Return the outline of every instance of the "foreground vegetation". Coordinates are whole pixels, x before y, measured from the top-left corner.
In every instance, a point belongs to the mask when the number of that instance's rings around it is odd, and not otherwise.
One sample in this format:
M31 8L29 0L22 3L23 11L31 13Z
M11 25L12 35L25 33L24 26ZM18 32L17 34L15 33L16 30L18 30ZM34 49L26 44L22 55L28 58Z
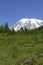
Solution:
M0 27L0 65L43 65L43 28L41 27L38 29L32 30L28 30L26 28L24 32L22 28L21 30L16 32L12 29L12 30L13 31L9 30L8 26L3 26L5 27Z

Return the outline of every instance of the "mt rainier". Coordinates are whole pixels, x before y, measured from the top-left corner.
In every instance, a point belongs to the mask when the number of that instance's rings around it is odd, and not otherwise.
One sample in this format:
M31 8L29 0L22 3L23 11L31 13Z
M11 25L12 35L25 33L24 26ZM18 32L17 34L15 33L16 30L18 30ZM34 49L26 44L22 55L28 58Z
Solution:
M21 28L22 26L22 28L26 27L26 28L31 30L32 29L38 28L43 25L43 20L36 19L30 18L32 19L24 18L19 20L18 20L14 26L13 27L15 31L22 29Z

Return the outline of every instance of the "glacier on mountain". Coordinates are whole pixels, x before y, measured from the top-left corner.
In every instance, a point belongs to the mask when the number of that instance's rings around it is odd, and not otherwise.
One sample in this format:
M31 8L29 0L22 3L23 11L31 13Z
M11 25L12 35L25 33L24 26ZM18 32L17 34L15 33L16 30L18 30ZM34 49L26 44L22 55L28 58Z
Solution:
M15 31L17 31L21 29L22 26L22 28L26 27L26 28L31 30L32 29L38 28L43 25L43 20L36 19L32 18L31 19L25 18L18 20L14 26L13 27Z

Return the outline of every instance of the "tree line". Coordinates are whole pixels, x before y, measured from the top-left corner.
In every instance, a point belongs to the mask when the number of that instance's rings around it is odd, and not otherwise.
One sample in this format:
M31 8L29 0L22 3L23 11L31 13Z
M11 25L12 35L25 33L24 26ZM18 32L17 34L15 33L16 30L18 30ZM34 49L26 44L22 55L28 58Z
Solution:
M13 28L12 27L12 31L9 27L8 24L8 22L6 23L3 25L3 23L0 27L0 33L5 33L14 34L15 32Z
M37 33L37 31L43 31L43 26L41 26L37 29L29 30L25 27L23 30L22 26L20 30L16 32L13 28L11 29L9 28L8 23L9 22L5 23L5 25L2 24L0 27L0 33L6 33L10 34L21 33L26 33L30 34L28 33L34 34L32 33Z

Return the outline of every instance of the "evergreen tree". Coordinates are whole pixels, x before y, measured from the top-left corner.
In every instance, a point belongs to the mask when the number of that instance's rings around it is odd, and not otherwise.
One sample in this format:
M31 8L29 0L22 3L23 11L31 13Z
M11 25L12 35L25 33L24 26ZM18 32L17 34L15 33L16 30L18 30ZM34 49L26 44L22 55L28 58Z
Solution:
M15 34L15 30L12 28L11 32L12 30L12 34Z
M4 33L9 32L8 21L6 24L5 22L4 29Z
M9 22L5 23L4 28L8 28L8 23Z

